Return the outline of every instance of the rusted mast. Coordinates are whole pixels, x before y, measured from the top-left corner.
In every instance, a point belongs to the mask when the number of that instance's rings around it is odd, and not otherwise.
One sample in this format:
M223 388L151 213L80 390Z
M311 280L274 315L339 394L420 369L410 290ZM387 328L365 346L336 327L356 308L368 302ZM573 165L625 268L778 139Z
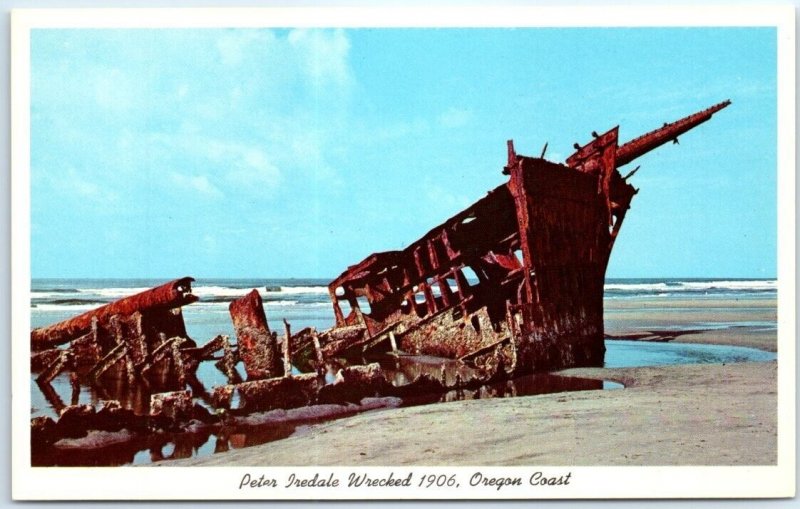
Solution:
M144 313L149 311L174 309L197 301L198 297L191 293L191 283L195 280L190 277L184 277L145 291L86 312L74 318L49 326L35 329L31 331L31 349L35 351L54 347L68 342L89 332L92 327L92 319L96 318L102 324L115 315L128 316L138 311Z
M594 139L582 147L575 143L576 152L566 159L566 165L584 173L599 176L598 191L605 197L607 212L607 219L611 237L607 252L609 254L633 196L638 191L625 182L627 177L623 179L617 172L617 168L670 141L677 143L678 136L683 134L711 118L713 114L730 105L731 101L727 100L671 123L666 123L661 127L636 138L618 147L618 126L602 134L592 133Z
M729 99L672 123L667 123L661 128L654 130L632 140L618 148L616 154L616 162L618 167L626 164L661 145L670 141L677 142L679 136L711 118L713 114L732 104Z

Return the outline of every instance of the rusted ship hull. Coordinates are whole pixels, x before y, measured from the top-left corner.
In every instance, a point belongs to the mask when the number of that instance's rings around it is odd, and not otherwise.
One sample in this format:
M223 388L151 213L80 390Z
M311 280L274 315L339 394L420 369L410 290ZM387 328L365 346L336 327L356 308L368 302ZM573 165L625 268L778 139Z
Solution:
M580 147L562 164L516 154L510 140L504 173L510 176L508 182L489 192L487 196L435 228L402 251L376 253L348 269L328 286L337 326L321 335L325 356L356 355L377 349L462 359L496 370L499 366L514 375L577 366L601 366L604 358L603 287L609 257L636 189L622 177L616 168L698 126L731 102L725 101L619 146L616 127ZM341 308L345 304L351 309L347 314Z
M338 331L356 328L363 335L342 345L332 344L328 355L340 354L359 346L361 351L391 348L390 333L396 347L403 352L469 360L500 361L515 373L603 363L602 289L613 237L609 231L605 197L597 191L596 177L540 159L515 157L510 166L511 179L472 206L436 228L403 252L374 254L359 277L351 278L352 272L331 284L335 310L339 299L351 300L352 313L339 319L338 326L322 337L334 337ZM632 186L622 183L618 194L625 207L634 193ZM370 313L364 313L357 298L364 296L369 303ZM391 260L376 271L383 260Z
M598 177L545 161L524 159L511 169L510 187L513 191L523 258L523 276L517 301L508 303L514 373L521 373L577 366L602 365L605 351L603 324L603 289L606 268L613 244L614 229L609 227L609 213L605 194L598 191ZM636 190L619 179L610 191L621 211L626 210ZM613 220L617 228L621 225L622 217Z

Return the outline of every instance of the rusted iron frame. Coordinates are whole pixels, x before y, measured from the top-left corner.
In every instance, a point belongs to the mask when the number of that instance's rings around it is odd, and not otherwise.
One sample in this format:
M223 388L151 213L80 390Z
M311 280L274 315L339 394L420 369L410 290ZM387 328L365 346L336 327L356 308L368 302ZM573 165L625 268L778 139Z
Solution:
M31 347L34 351L49 348L66 343L89 332L92 327L92 319L96 317L99 322L104 323L113 315L129 316L138 311L144 313L150 310L163 310L176 308L198 301L197 297L191 294L191 282L195 280L190 277L185 277L105 305L72 318L47 327L38 328L31 331Z
M249 380L275 377L284 374L279 358L276 335L270 330L265 313L262 299L258 291L254 289L243 297L233 300L228 307L237 337L237 348L238 354L242 361Z
M235 367L239 361L238 350L234 351L227 336L223 336L223 357L215 363L215 367L225 374L228 379L229 383L241 383L241 377Z
M119 361L127 354L128 348L125 343L119 343L106 354L89 372L89 378L94 381L98 381L99 377Z
M528 208L528 196L524 183L523 160L514 155L514 163L509 166L510 178L508 186L513 198L518 227L519 246L522 253L523 278L526 302L530 304L539 301L531 276L534 255L530 249L530 222Z
M186 355L198 361L211 360L215 360L214 354L223 348L224 342L228 340L226 336L218 335L213 338L201 346L195 347L182 348L181 351Z
M180 349L185 340L182 338L174 338L176 339L170 346L170 351L174 377L177 379L178 384L181 389L185 386L187 373L183 358L183 355Z
M66 368L68 368L71 363L72 354L67 350L62 350L58 356L37 376L36 380L39 385L47 384L57 376Z
M319 336L316 330L312 329L312 341L315 353L316 366L315 367L318 375L324 375L325 369L325 361L324 354L322 350L320 341Z
M360 340L352 342L346 346L345 350L357 350L366 351L385 341L394 330L400 326L405 326L404 334L414 331L436 320L440 315L456 306L462 307L465 321L469 319L466 307L474 297L473 292L462 289L458 292L465 296L447 306L429 303L435 302L434 297L427 283L420 283L420 287L426 298L426 311L418 321L412 323L396 322L387 324L383 329L372 334L368 334ZM499 286L503 285L522 278L522 272L516 272L512 277L493 279L486 279L482 282L486 284L492 281ZM518 239L507 238L503 241L512 246L518 244ZM460 270L464 266L462 265L451 270L451 272ZM327 355L334 355L338 352L329 351ZM457 284L460 278L455 276ZM464 287L473 288L466 285L463 280ZM447 280L443 276L441 280Z
M425 311L421 314L425 315L436 314L457 304L463 304L468 298L471 292L466 288L471 288L460 271L466 266L480 264L480 256L472 256L468 258L459 255L449 261L448 265L441 264L434 272L423 274L421 281L413 280L407 285L394 292L391 297L401 303L406 299L416 312L420 314L419 308L422 304L418 303L414 297L418 292L425 296ZM361 271L358 277L345 283L339 280L331 284L332 294L337 286L351 286L359 282L366 281L366 275ZM450 277L455 280L459 290L459 298L455 297L446 281ZM434 295L429 280L434 284L438 284L442 295L438 300ZM518 240L511 235L502 241L510 246L518 244ZM381 331L370 331L370 336L380 335ZM475 272L481 277L480 271Z
M292 369L292 344L291 327L289 323L286 319L283 319L285 334L284 340L282 344L283 366L284 376L290 376Z
M352 288L375 276L375 273L385 269L390 266L405 267L413 259L416 271L415 278L411 278L403 287L392 293L396 295L409 291L415 286L422 287L423 282L427 286L426 279L431 278L437 279L451 271L454 265L464 261L463 254L455 251L450 243L448 232L462 223L465 219L475 216L477 210L493 200L498 199L498 192L507 184L503 184L490 192L483 198L471 206L434 229L402 251L378 253L371 255L357 265L351 267L335 280L329 284L329 293L334 301L335 314L338 301L343 297L336 296L336 289L342 286L345 290L345 296L354 293ZM431 260L431 252L436 252L433 246L437 239L445 246L445 250L454 252L453 256L448 256L449 260L447 264L442 264ZM448 241L440 240L448 236Z

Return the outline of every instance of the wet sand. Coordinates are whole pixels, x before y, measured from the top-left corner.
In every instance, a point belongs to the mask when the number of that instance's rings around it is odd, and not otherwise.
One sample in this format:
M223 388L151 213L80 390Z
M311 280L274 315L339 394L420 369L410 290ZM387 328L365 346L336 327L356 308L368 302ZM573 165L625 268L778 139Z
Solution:
M158 463L163 466L354 465L772 465L777 461L777 366L776 362L717 365L684 365L638 368L585 368L565 370L562 374L617 381L626 385L626 389L609 391L587 391L502 399L475 400L371 412L336 421L311 426L292 437L267 444L204 457ZM756 322L775 321L775 301L730 301L718 300L654 306L639 305L634 309L626 309L629 303L606 303L606 329L611 336L634 335L650 332L674 334L676 325L687 326L700 321L721 324L732 322L755 322L749 326L679 335L674 341L752 346L776 352L776 332Z
M650 336L654 339L672 338L676 341L688 343L720 344L751 347L773 352L777 352L777 345L775 325L777 320L777 301L773 299L693 299L669 300L654 298L650 299L606 299L604 303L604 325L606 335L618 339L626 339L641 335ZM719 327L717 330L696 332L697 324Z

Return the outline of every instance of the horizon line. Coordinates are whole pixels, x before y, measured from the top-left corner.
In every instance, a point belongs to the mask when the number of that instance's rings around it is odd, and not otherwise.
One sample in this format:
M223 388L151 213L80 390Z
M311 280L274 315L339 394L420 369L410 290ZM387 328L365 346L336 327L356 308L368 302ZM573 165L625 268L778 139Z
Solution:
M30 280L45 280L49 279L53 280L58 279L62 280L77 279L112 280L159 280L170 281L184 277L191 277L195 280L220 280L224 279L233 280L251 280L256 279L277 280L281 279L286 280L307 280L312 279L333 281L337 277L317 276L264 276L259 275L255 276L136 276L31 276ZM605 277L604 280L613 279L687 279L746 280L777 280L778 276L729 276L710 275L706 276L619 276Z

